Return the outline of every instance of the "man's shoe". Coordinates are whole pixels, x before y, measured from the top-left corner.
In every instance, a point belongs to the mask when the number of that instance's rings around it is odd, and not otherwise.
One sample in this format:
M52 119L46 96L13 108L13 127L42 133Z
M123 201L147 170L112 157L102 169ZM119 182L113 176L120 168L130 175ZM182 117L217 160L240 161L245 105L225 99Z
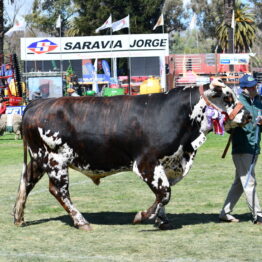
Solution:
M219 221L221 222L234 223L238 223L239 221L239 219L238 219L233 216L229 214L227 214L223 216L219 216Z
M257 218L254 222L254 224L261 225L262 225L262 217L258 216L257 217Z

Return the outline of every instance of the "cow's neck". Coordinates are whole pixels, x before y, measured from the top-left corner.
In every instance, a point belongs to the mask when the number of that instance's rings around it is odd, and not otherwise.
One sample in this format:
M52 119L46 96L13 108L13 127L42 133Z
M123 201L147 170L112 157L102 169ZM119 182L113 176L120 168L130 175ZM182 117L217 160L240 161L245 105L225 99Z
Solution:
M204 98L202 97L200 97L199 101L195 104L192 110L192 112L190 116L190 119L198 124L199 128L199 132L202 133L206 134L211 130L209 125L208 124L206 113L205 114L207 104Z

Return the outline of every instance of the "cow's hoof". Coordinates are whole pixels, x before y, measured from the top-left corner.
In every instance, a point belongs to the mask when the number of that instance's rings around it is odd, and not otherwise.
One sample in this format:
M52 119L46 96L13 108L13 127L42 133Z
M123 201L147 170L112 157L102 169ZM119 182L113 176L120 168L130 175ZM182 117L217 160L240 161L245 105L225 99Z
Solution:
M92 227L88 224L84 224L86 225L82 225L78 227L80 229L86 231L92 231Z
M133 221L133 224L137 224L142 222L143 218L142 213L142 211L139 211L136 215Z
M159 229L162 230L170 230L174 229L174 227L171 223L167 222L165 223L163 223L158 226Z

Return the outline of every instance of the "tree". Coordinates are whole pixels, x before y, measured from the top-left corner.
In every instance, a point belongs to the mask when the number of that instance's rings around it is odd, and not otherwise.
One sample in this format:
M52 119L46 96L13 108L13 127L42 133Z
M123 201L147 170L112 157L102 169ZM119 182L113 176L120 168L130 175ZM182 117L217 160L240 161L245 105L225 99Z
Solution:
M101 0L89 0L85 1L77 0L73 0L79 9L78 14L74 21L75 27L79 29L79 31L75 30L75 32L81 35L94 35L96 28L100 27L109 16L111 13L113 22L118 20L130 14L130 27L131 33L149 33L162 32L161 26L154 31L152 29L163 11L164 16L165 32L170 32L174 30L180 31L184 29L183 24L183 11L181 7L183 2L182 0L136 0L130 1L110 0L99 1ZM128 29L124 29L118 32L114 32L114 34L120 34L127 33ZM110 33L109 28L108 31L101 31L100 34Z
M250 52L256 37L256 26L254 22L254 14L252 14L249 8L239 0L236 2L234 11L235 13L235 21L234 38L235 52L239 53L240 52ZM228 46L228 28L231 27L231 22L225 20L218 26L216 31L219 43L224 50L227 50Z
M4 30L5 33L10 29L14 26L16 22L23 23L24 23L23 18L21 18L17 19L20 14L21 16L22 7L26 4L26 0L14 0L13 3L6 8L6 6L5 5L4 20L5 25ZM14 53L18 55L19 58L20 54L20 43L19 39L24 36L25 36L26 30L24 32L21 28L21 31L15 31L10 35L7 36L6 33L4 39L4 52L5 56L9 58L10 57L10 53L12 54Z
M70 0L34 0L32 9L32 13L25 16L25 20L32 31L36 30L44 32L54 36L58 34L56 27L56 21L60 14L61 18L61 33L63 37L65 31L69 28L69 21L71 17L75 14L75 10L74 5L72 5Z
M256 34L257 28L255 24L255 17L253 13L246 7L241 5L240 1L238 1L236 6L235 13L236 13L235 18L236 25L235 28L235 48L237 52L244 52L242 51L250 52L256 37Z
M181 54L193 54L206 53L210 53L210 50L213 46L213 40L210 38L200 38L196 35L200 32L196 29L195 29L191 31L188 30L182 33L177 32L172 35L173 40L173 44L170 47L170 53ZM198 44L196 44L196 41L198 41Z
M79 29L79 35L94 35L95 29L102 25L111 13L113 21L121 19L129 14L130 14L130 25L131 33L152 33L152 29L158 18L160 16L164 1L162 0L135 0L131 1L109 0L99 1L101 0L90 0L84 1L78 0L74 0L75 4L79 7L78 13L78 17L75 18L75 23ZM127 29L124 29L120 32L116 32L116 34L119 33L127 32ZM101 32L102 35L106 32Z
M184 22L189 16L188 12L183 8L183 1L181 0L166 0L163 7L163 11L165 19L166 26L166 32L169 33L174 31L178 32L182 31L186 29L185 22Z
M257 26L261 31L262 29L262 15L261 17L262 11L262 4L261 0L250 0L253 4L254 6L253 11L254 9L255 18Z
M223 5L221 5L221 0L215 0L211 1L203 0L191 0L191 4L187 7L192 9L193 13L197 14L197 25L199 29L201 39L202 38L216 38L215 29L223 20Z
M259 66L262 67L262 45L261 47L262 39L262 15L261 17L262 11L262 4L261 0L252 0L250 1L254 4L253 11L255 15L255 20L257 27L256 35L256 39L252 51L257 54L256 55L253 60L255 60L254 66L259 67Z

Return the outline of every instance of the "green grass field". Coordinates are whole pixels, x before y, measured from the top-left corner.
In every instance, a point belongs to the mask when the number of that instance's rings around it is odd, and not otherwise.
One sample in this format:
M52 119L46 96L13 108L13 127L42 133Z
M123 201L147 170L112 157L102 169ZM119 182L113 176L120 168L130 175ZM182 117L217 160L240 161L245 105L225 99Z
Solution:
M168 231L160 231L154 228L151 222L139 225L132 225L132 221L137 211L146 209L152 204L154 197L146 184L131 172L122 173L108 177L102 180L99 186L94 185L89 178L70 169L70 191L73 202L89 221L94 229L92 232L85 232L74 228L70 219L64 210L48 191L48 180L46 176L39 182L29 196L25 213L26 226L20 228L13 225L12 209L14 204L22 167L22 141L14 141L14 135L8 134L0 138L0 208L1 212L0 221L0 262L5 261L72 261L107 262L116 261L157 262L180 262L215 261L219 262L230 261L261 261L262 226L252 225L251 217L243 195L233 212L242 222L237 224L218 223L218 215L234 176L234 167L229 153L224 160L220 158L227 141L227 136L221 137L210 134L206 143L199 149L194 165L186 178L172 188L172 198L166 210L176 229ZM261 175L262 161L257 163L258 193L262 197L262 179Z

